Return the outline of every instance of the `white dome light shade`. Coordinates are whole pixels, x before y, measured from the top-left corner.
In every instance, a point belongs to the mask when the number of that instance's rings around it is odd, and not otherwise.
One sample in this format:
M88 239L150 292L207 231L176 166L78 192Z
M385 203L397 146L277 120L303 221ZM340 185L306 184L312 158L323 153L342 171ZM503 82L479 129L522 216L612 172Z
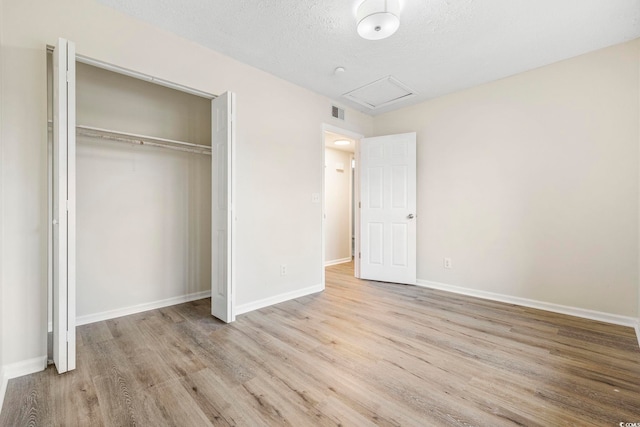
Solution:
M347 145L350 145L350 141L348 140L337 140L333 142L335 143L333 144L341 146Z
M386 38L395 33L399 27L400 22L399 17L400 7L399 0L366 0L360 4L357 14L357 30L359 35L363 38L369 40L378 40Z

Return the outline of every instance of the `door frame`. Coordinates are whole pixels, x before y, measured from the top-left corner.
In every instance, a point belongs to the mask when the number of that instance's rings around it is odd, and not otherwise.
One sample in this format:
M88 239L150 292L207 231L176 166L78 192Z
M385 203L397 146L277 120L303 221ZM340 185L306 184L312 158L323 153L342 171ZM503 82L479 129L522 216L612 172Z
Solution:
M356 210L353 216L355 221L351 226L355 237L354 272L354 277L360 278L360 262L359 258L360 248L360 213L359 206L360 200L359 196L360 190L360 179L359 166L360 154L359 149L360 139L365 137L362 134L322 122L321 131L321 233L322 240L321 247L321 281L323 289L325 288L325 256L326 242L325 233L326 229L325 176L326 171L325 162L325 132L330 132L342 135L354 140L354 154L355 164L353 190L354 206ZM349 163L349 172L352 166ZM351 223L351 216L349 220Z

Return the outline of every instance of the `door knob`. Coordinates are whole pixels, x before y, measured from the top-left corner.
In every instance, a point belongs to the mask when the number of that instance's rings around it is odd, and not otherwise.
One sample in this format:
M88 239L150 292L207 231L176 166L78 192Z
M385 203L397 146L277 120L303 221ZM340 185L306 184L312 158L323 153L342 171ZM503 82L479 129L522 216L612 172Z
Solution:
M406 217L409 219L413 219L414 218L414 214L410 214Z

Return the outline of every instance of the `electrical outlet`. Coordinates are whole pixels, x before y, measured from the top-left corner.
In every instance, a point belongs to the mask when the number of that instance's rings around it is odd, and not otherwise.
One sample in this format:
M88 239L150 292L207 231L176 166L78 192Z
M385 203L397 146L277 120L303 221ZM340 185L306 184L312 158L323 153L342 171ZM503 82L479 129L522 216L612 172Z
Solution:
M283 263L280 267L280 275L282 276L286 276L287 274L287 266L284 264Z
M444 258L443 264L444 268L448 269L452 269L452 262L451 258Z
M312 203L320 203L320 193L312 193Z

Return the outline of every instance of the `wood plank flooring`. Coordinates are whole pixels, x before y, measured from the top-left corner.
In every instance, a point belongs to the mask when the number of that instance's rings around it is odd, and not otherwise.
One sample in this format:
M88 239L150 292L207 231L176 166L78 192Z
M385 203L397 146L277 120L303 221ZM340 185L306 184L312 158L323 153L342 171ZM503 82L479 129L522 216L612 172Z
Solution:
M369 426L514 426L617 426L622 422L640 422L640 350L632 329L521 307L410 286L362 281L352 278L353 264L328 267L326 291L239 316L235 324L225 325L210 316L210 299L203 300L78 327L78 369L58 376L52 366L43 372L10 380L0 420L0 426L209 426L318 425Z

